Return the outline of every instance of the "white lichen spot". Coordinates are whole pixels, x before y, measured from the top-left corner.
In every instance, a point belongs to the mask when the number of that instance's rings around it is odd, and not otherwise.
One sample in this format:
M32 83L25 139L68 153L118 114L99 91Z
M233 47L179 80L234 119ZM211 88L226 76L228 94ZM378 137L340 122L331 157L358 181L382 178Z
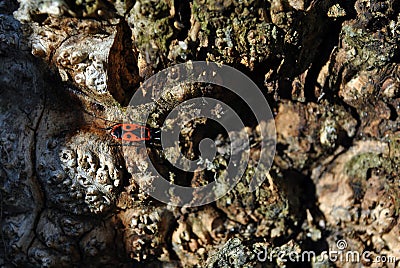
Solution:
M106 76L105 72L103 68L100 69L98 64L97 63L95 67L95 63L87 67L85 71L86 82L86 86L90 89L100 94L103 94L107 92Z
M337 133L336 124L333 120L329 119L326 119L324 123L321 130L320 135L320 141L322 145L332 148L335 147L336 142L337 138Z

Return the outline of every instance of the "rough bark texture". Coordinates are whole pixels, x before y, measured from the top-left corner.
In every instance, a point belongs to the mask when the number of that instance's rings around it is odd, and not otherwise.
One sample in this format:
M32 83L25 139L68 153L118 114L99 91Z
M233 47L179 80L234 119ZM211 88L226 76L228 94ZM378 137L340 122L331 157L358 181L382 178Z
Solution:
M92 0L82 1L62 0L26 1L0 1L0 213L1 219L0 266L60 267L79 266L149 266L153 265L225 267L284 266L276 254L265 262L258 261L257 254L263 248L296 251L313 250L318 254L327 249L336 249L336 240L345 239L349 250L374 252L370 257L381 255L397 257L396 263L358 263L370 267L400 265L400 131L400 46L400 3L395 0L353 0L349 1L323 0L196 0L190 1L154 0ZM129 100L142 81L163 68L190 60L208 60L228 64L246 73L265 93L274 112L278 146L272 169L262 174L268 178L255 193L247 193L249 178L259 153L260 128L268 128L268 124L249 124L244 131L253 137L248 172L229 194L209 205L195 208L177 208L166 206L145 195L142 189L151 178L142 177L140 187L136 182L137 170L129 167L142 165L139 151L131 147L133 159L124 159L121 147L116 146L109 132L103 129L122 119ZM150 153L156 166L174 182L183 185L204 185L226 165L226 139L211 122L196 120L184 128L181 136L182 151L188 156L197 154L197 141L207 134L220 144L219 155L209 170L187 174L171 167L159 148L152 148ZM180 94L170 94L152 113L151 126L160 126L168 111L183 100L196 96L218 97L232 106L241 104L221 88L191 85ZM318 263L312 260L307 263L320 267L353 267L357 264L342 261ZM239 107L245 117L248 111ZM235 135L241 139L239 130Z

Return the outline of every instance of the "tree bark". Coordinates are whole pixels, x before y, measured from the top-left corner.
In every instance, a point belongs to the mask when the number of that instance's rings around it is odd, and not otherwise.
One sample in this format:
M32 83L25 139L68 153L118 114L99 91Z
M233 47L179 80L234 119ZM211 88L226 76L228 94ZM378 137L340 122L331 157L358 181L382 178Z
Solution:
M375 267L377 258L386 255L387 265L398 265L400 261L400 187L399 180L400 150L400 79L399 75L400 37L400 4L394 0L311 1L307 0L220 0L162 1L142 0L130 1L90 0L84 1L58 0L36 1L0 1L0 214L1 218L0 265L6 267L132 266L155 267L168 264L179 267L254 267L258 265L283 267L282 255L288 260L290 252L314 251L317 257L327 250L370 252L369 259L360 259L361 265ZM144 190L151 182L152 176L144 176L137 170L146 165L142 156L147 153L161 174L174 183L186 186L200 186L209 183L214 176L223 174L230 142L222 131L209 120L195 119L183 127L180 138L181 150L188 158L198 154L199 141L206 136L219 143L218 154L208 171L182 172L168 162L168 151L152 145L142 152L133 147L122 148L112 137L109 128L124 119L130 99L146 79L168 67L187 61L211 61L229 65L245 73L256 83L268 100L274 116L277 137L276 152L271 169L261 167L261 177L267 178L257 191L248 193L250 178L260 153L262 130L272 128L271 123L249 121L245 129L233 132L239 144L245 133L253 138L248 156L244 149L241 157L250 159L243 179L226 195L214 202L200 207L178 207L168 206L148 196ZM184 88L183 92L171 91L151 112L150 127L159 128L171 110L184 100L196 97L215 97L238 109L241 116L251 118L249 110L224 88L193 84ZM315 258L303 261L312 265L351 267L355 264L345 259L319 261ZM257 257L260 251L268 256L264 262ZM172 118L169 124L179 124L178 119ZM192 114L182 114L183 118L192 118ZM140 118L140 110L131 120Z

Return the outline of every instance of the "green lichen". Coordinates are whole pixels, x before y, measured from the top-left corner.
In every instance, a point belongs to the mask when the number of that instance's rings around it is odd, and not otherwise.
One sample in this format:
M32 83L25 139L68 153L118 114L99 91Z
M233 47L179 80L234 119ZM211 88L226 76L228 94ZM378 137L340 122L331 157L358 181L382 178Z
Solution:
M380 155L373 153L364 153L356 156L352 158L350 162L346 164L346 172L350 177L354 177L363 179L367 179L367 173L369 169L382 167L385 164L387 164L384 158Z
M110 14L114 13L115 10L111 7L106 4L103 0L77 0L71 5L70 6L70 13L78 17L101 17L105 15L107 12L110 16Z
M76 3L76 5L82 8L83 8L84 12L89 15L94 14L99 7L99 3L100 4L98 0L88 0L84 1L80 0L77 0Z
M395 56L398 52L398 45L399 35L393 35L385 29L380 29L372 33L360 27L356 27L353 25L345 25L342 29L342 34L343 42L349 46L349 59L351 63L355 68L370 69L383 66L392 61Z
M173 18L171 15L171 11L173 8L173 3L166 1L140 0L136 2L132 9L131 9L127 19L128 23L132 29L133 38L135 46L141 53L147 62L156 66L164 59L165 55L168 55L168 49L170 45L171 38L174 34L173 23Z
M207 58L214 61L223 61L230 64L238 64L238 59L242 59L242 64L250 66L252 68L255 64L276 59L282 53L284 45L283 31L273 24L268 22L260 14L267 14L267 5L263 5L262 1L245 1L241 2L231 1L193 1L192 11L196 20L200 24L199 41L202 46L206 46L208 53ZM215 35L209 34L216 33Z
M400 136L395 136L388 139L389 150L390 154L388 156L386 155L371 152L359 154L353 157L346 165L346 174L353 178L357 178L365 180L367 177L368 170L373 169L378 169L382 172L389 174L397 174L400 162Z

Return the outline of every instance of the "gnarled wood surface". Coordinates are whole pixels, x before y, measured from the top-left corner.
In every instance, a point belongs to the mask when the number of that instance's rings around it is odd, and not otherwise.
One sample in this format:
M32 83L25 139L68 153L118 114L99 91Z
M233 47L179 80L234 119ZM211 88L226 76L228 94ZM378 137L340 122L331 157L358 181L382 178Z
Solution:
M400 174L400 77L399 70L400 48L400 3L395 0L310 1L306 0L195 0L191 1L115 0L55 0L21 1L0 1L0 240L0 267L96 267L101 266L144 267L165 265L187 267L254 267L258 265L285 266L276 253L279 249L288 253L314 250L317 256L324 250L337 250L337 240L346 239L348 250L371 252L370 258L383 255L398 258L395 263L374 263L363 260L362 265L374 267L400 265ZM129 147L132 158L127 160L106 128L121 120L131 97L143 81L164 68L189 60L209 60L230 65L246 73L264 92L274 113L277 133L277 150L271 170L263 170L263 176L268 178L256 192L247 193L249 175L259 154L260 128L269 128L264 124L249 124L244 131L253 138L247 174L226 196L208 205L195 208L176 208L167 206L146 195L136 181L146 185L152 177L141 177L135 167L141 164L141 151ZM185 173L171 167L157 146L149 150L159 171L177 184L196 186L206 184L226 166L226 138L209 122L195 119L182 130L182 150L187 156L194 155L200 139L208 134L220 145L218 157L209 171ZM178 96L173 94L152 112L153 126L157 126L174 106L191 97L212 96L221 98L232 106L239 105L224 89L193 85ZM308 260L313 265L352 267L356 264L341 260L320 262ZM266 247L272 258L260 263L256 255Z

